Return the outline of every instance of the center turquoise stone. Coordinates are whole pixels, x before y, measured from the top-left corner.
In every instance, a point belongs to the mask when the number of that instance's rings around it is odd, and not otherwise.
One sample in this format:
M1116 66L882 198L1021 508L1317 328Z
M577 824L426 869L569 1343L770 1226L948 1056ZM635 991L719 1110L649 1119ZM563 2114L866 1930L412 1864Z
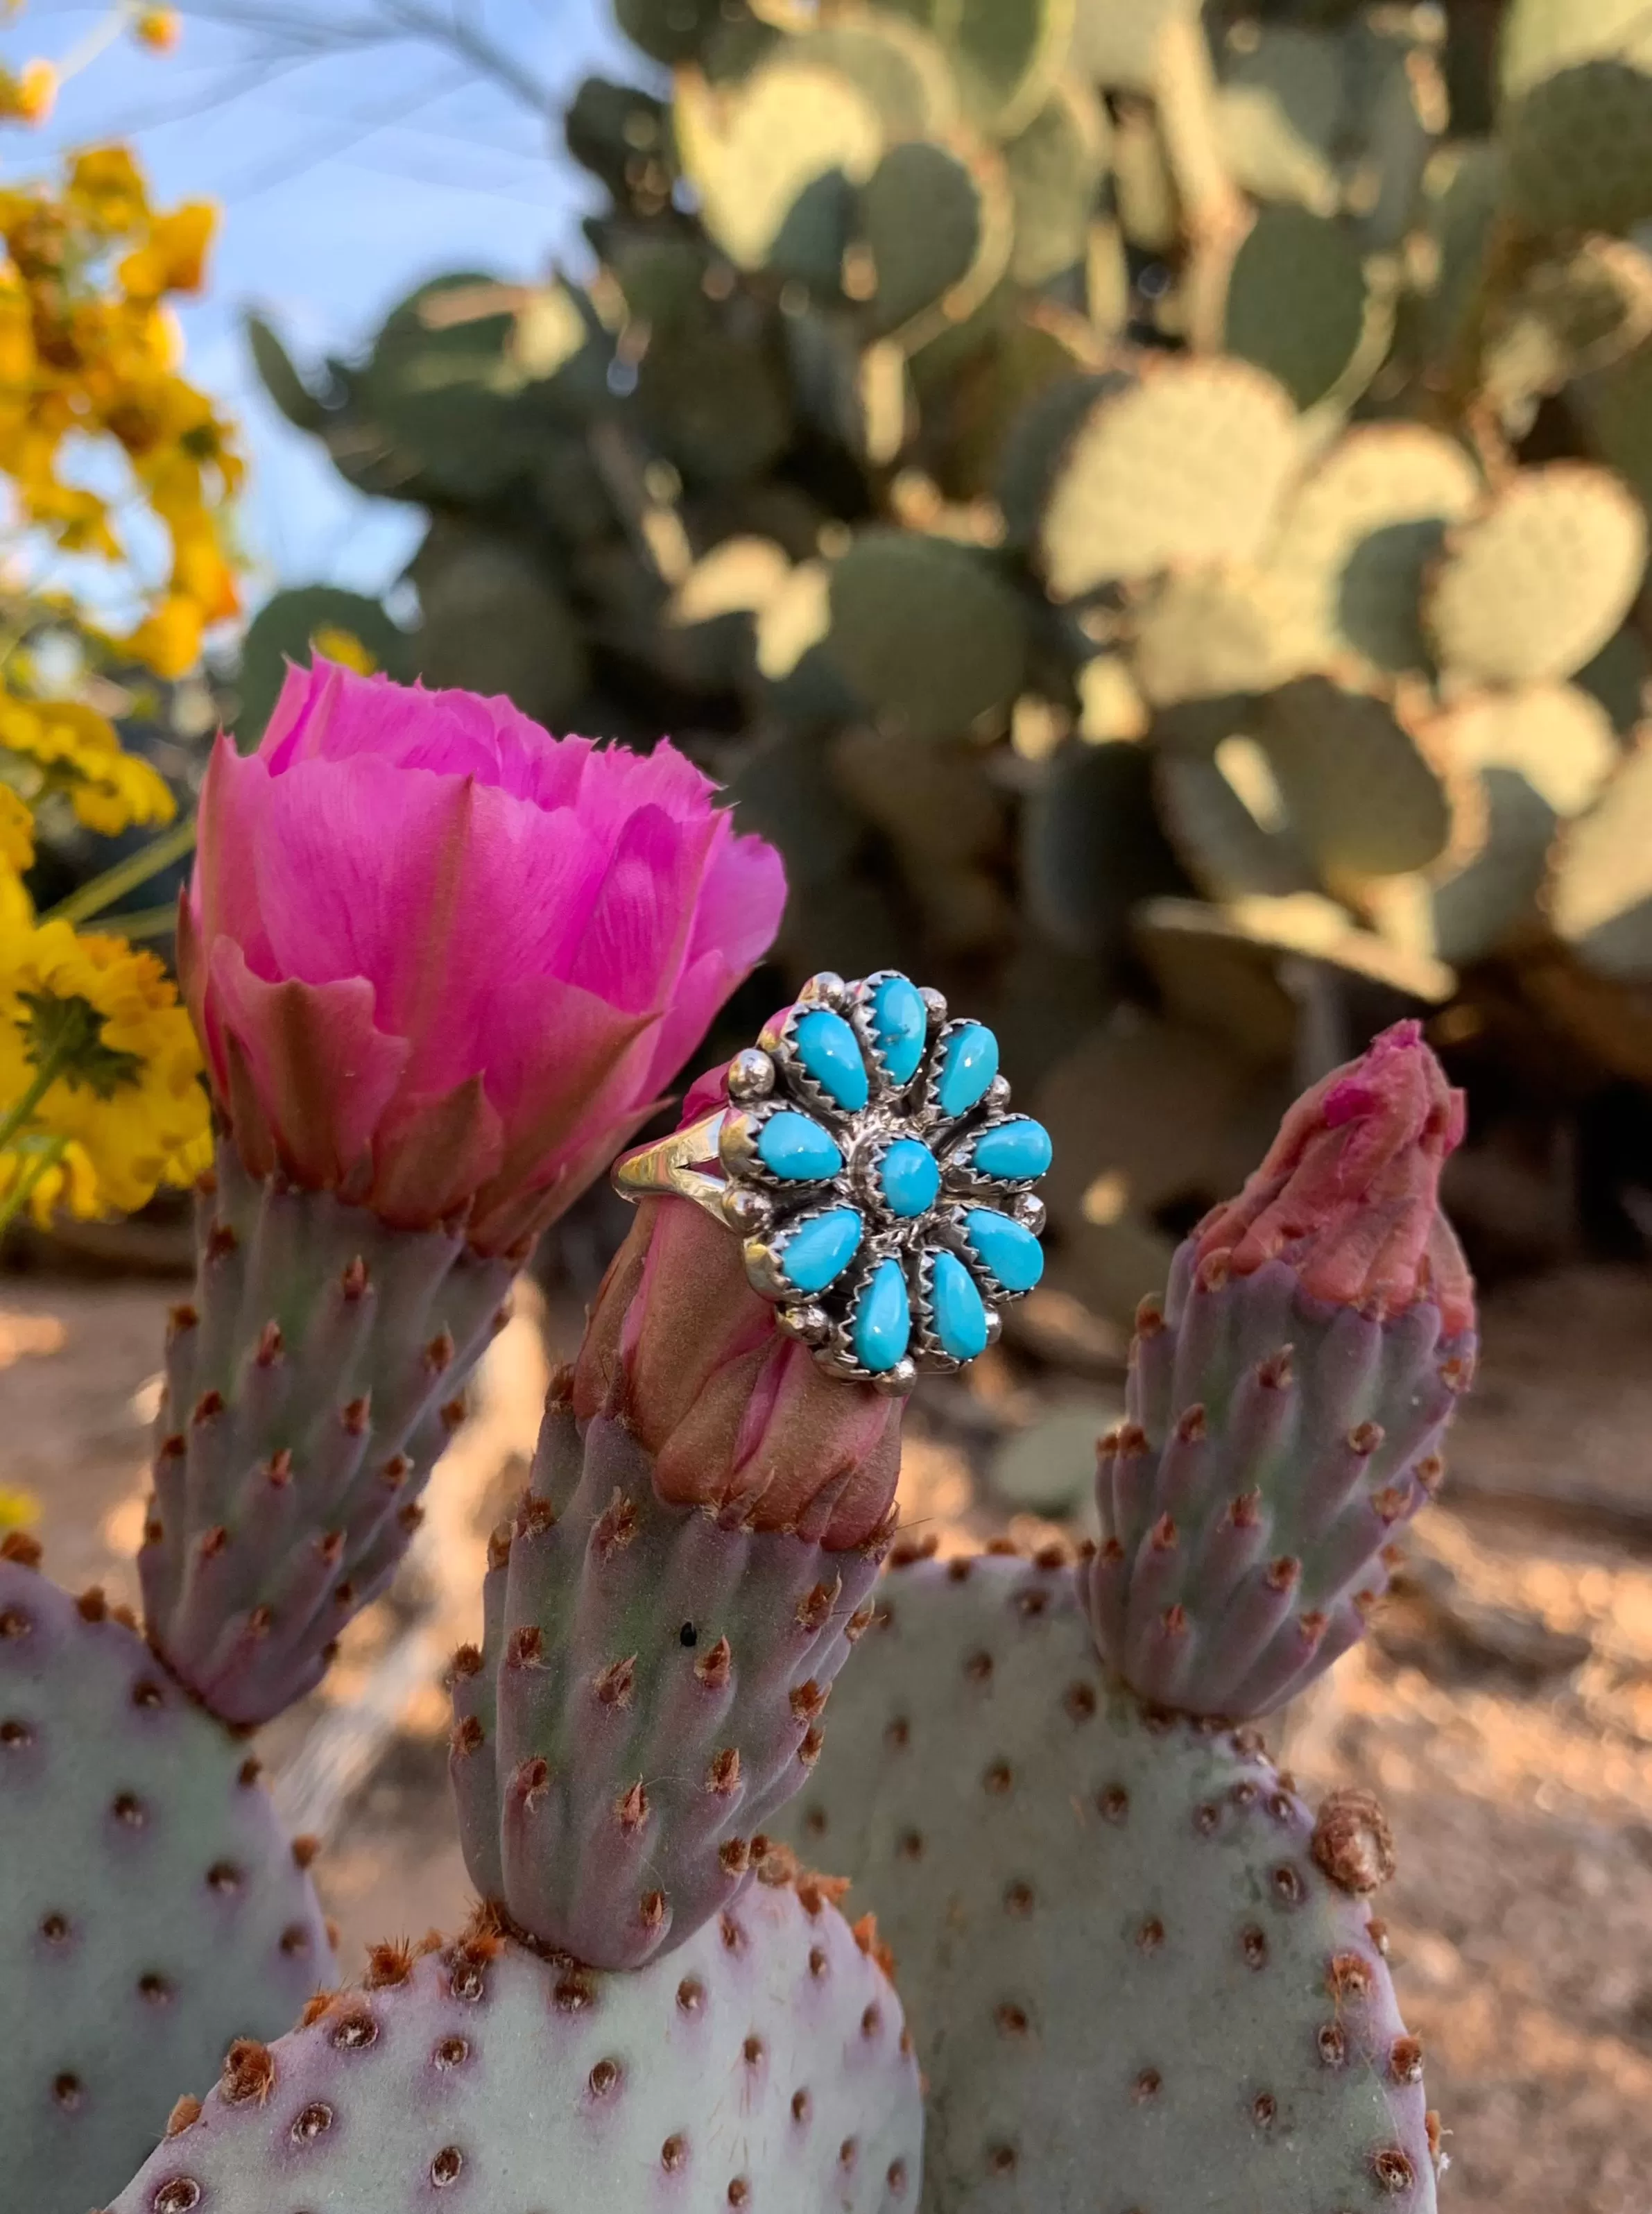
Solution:
M928 1147L913 1137L895 1139L884 1153L878 1166L878 1179L884 1202L893 1214L902 1218L914 1218L926 1213L934 1203L939 1195L940 1181L939 1165Z

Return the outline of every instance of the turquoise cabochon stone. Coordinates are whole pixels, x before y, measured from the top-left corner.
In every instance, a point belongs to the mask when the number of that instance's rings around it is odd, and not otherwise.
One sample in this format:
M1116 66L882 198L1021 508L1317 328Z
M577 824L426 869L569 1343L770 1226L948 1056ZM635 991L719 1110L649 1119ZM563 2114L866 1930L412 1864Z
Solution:
M981 1024L968 1022L958 1024L945 1041L936 1089L936 1099L943 1113L953 1117L964 1115L979 1103L998 1073L999 1049L995 1035Z
M967 1158L971 1166L981 1175L1009 1181L1032 1181L1043 1176L1050 1167L1053 1148L1048 1130L1031 1116L1016 1116L980 1133L969 1148Z
M927 1031L927 1010L920 992L905 976L896 975L885 979L877 990L872 1001L872 1028L889 1078L897 1086L904 1086L915 1076L922 1057Z
M917 1139L904 1137L890 1142L879 1162L878 1177L884 1198L891 1213L902 1219L919 1216L933 1205L939 1194L940 1180L939 1165L930 1148Z
M835 1104L847 1111L858 1112L867 1105L869 1096L869 1081L860 1045L851 1026L843 1018L829 1009L817 1009L799 1017L793 1033L796 1054L801 1065Z
M964 1226L967 1242L988 1272L1009 1293L1030 1291L1040 1281L1045 1257L1038 1240L1024 1226L1007 1216L988 1209L976 1208L967 1211Z
M987 1312L982 1295L968 1269L952 1253L941 1250L933 1256L931 1281L930 1318L933 1334L945 1353L962 1362L973 1360L985 1349L988 1341Z
M840 1275L859 1248L864 1231L863 1219L857 1210L841 1207L804 1220L786 1237L780 1255L780 1266L787 1282L800 1293L811 1294L825 1288Z
M757 1142L758 1156L774 1176L792 1181L810 1181L832 1177L842 1169L842 1153L830 1134L807 1116L789 1109L771 1116L762 1126Z
M872 1272L857 1303L850 1336L856 1357L866 1369L878 1374L894 1367L906 1354L910 1336L910 1310L906 1280L901 1263L894 1258L884 1258Z

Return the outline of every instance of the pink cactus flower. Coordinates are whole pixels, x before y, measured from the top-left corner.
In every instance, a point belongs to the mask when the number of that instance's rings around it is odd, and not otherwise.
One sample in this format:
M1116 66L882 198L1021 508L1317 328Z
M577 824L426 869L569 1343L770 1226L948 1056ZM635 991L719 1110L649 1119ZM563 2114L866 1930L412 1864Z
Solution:
M666 742L646 757L575 737L554 739L504 700L401 686L321 661L291 671L260 745L247 757L220 737L205 782L194 882L180 906L179 964L220 1107L247 1167L365 1203L398 1226L462 1220L482 1252L511 1249L565 1209L648 1116L725 1000L772 943L786 897L780 857L713 804L714 786Z
M1406 1019L1381 1034L1361 1058L1333 1072L1293 1104L1263 1162L1237 1197L1213 1209L1194 1232L1197 1265L1221 1255L1232 1275L1248 1275L1277 1256L1294 1266L1310 1294L1380 1316L1403 1312L1424 1297L1438 1305L1446 1336L1474 1328L1473 1284L1458 1240L1438 1202L1441 1169L1465 1135L1464 1097L1450 1087L1416 1021Z
M750 1287L739 1238L688 1200L647 1200L598 1293L575 1372L573 1410L581 1422L600 1412L620 1418L655 1457L655 1484L671 1502L743 1506L745 1520L757 1530L793 1530L835 1551L863 1545L887 1521L899 1471L902 1403L864 1385L825 1376L807 1349L776 1328L774 1308Z

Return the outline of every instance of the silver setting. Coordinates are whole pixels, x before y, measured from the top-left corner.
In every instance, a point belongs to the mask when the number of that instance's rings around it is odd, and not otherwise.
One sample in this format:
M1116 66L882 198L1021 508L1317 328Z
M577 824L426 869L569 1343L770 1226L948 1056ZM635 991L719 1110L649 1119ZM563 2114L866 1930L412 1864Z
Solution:
M739 1236L751 1286L775 1306L777 1326L812 1351L823 1373L897 1396L911 1390L921 1373L955 1370L965 1364L945 1350L935 1327L932 1294L934 1251L945 1248L963 1262L982 1299L988 1346L1001 1336L1001 1307L1014 1297L982 1263L964 1232L968 1210L985 1207L1038 1236L1045 1214L1028 1180L986 1177L964 1159L970 1141L1013 1117L1008 1083L996 1074L972 1108L951 1116L939 1107L938 1079L947 1041L963 1028L938 992L920 989L927 1022L919 1063L904 1085L890 1076L873 1028L872 1008L878 990L902 972L887 969L853 982L827 970L808 981L794 1005L765 1027L756 1045L734 1056L725 1078L730 1104L655 1145L634 1149L615 1164L614 1183L627 1199L664 1190L696 1201ZM843 1017L858 1045L869 1081L866 1106L846 1110L803 1065L795 1038L800 1018L822 1006ZM892 1259L900 1263L910 1318L909 1340L900 1358L884 1369L868 1368L855 1349L860 1300L880 1264ZM862 1220L860 1245L825 1286L798 1287L788 1275L785 1261L794 1239L822 1216L847 1207ZM841 1165L833 1175L806 1179L778 1176L757 1151L766 1123L784 1112L810 1120L836 1145ZM923 1143L936 1161L940 1183L935 1202L915 1216L897 1216L885 1202L878 1170L890 1147L902 1137Z

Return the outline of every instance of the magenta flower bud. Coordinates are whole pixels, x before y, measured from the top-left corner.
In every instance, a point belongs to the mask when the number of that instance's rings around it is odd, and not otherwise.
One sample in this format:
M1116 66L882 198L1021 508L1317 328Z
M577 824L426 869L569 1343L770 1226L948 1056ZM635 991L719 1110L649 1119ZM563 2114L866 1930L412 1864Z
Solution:
M1262 1165L1235 1199L1214 1209L1178 1250L1165 1302L1144 1301L1132 1354L1125 1423L1103 1442L1097 1487L1104 1542L1087 1575L1092 1624L1103 1654L1145 1698L1195 1713L1239 1717L1263 1714L1300 1690L1355 1640L1387 1583L1398 1530L1439 1488L1441 1438L1474 1366L1473 1287L1458 1242L1438 1205L1441 1170L1464 1133L1464 1110L1414 1022L1404 1022L1295 1103Z
M1212 1210L1194 1232L1196 1264L1221 1256L1233 1275L1248 1275L1275 1257L1283 1257L1313 1297L1380 1314L1400 1312L1420 1297L1433 1297L1448 1333L1473 1329L1473 1287L1455 1234L1439 1208L1439 1183L1445 1160L1461 1141L1465 1126L1464 1097L1450 1088L1416 1020L1406 1020L1381 1034L1359 1061L1329 1074L1291 1107L1263 1162L1236 1198Z
M860 1547L884 1524L894 1496L900 1461L901 1400L824 1374L806 1348L778 1330L774 1306L751 1290L738 1238L687 1200L647 1201L598 1294L576 1371L573 1408L581 1420L601 1412L622 1422L653 1458L655 1483L663 1499L685 1504L737 1505L751 1528L804 1531L829 1551Z
M407 688L322 662L291 671L260 748L247 757L220 738L202 794L200 852L180 927L180 963L220 1104L247 1167L365 1203L389 1222L413 1228L462 1217L475 1251L505 1251L565 1210L652 1109L725 999L771 944L785 900L779 856L758 839L737 836L710 783L666 742L647 756L545 732L504 700Z

